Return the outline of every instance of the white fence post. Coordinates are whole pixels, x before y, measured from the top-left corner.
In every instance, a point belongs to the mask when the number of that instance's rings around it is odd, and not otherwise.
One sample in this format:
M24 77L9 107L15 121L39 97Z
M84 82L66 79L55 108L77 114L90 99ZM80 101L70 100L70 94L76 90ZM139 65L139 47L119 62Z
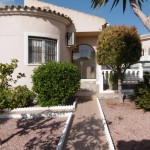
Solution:
M101 66L97 64L97 68L96 77L96 83L99 84L100 84L100 80L99 82L100 78L99 75L101 68Z
M104 88L103 77L103 73L101 69L99 72L99 92L102 93L103 93Z
M142 63L139 63L139 80L143 80L143 68Z

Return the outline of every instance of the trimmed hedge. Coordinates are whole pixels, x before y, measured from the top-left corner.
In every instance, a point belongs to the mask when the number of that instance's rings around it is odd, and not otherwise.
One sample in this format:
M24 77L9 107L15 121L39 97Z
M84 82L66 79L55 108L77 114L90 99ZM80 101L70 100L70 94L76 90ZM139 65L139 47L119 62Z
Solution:
M33 87L33 91L35 91L38 95L38 103L42 106L46 106L63 105L67 102L70 97L74 95L79 88L80 86L80 74L78 68L74 65L70 63L62 62L51 62L44 64L40 65L36 70L35 68L33 75L32 74Z
M150 73L145 73L143 77L144 80L140 82L136 85L134 89L135 97L135 103L137 107L137 108L141 108L145 110L146 111L150 111Z

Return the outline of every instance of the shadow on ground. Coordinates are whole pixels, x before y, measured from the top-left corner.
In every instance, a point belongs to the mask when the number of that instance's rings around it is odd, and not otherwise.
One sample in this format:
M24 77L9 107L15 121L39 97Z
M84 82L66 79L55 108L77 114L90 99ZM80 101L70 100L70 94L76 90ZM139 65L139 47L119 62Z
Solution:
M117 150L150 150L150 140L146 140L138 141L130 140L132 141L118 141L117 148Z
M87 114L81 116L76 114L76 118L74 115L71 124L72 128L70 128L66 138L63 150L108 150L108 144L106 141L104 132L104 128L100 119L96 117L96 114L88 115L90 117L86 117L86 115ZM88 96L84 97L86 96L80 97L82 96L78 97L78 103L80 106L89 101L91 101L91 98ZM80 109L79 105L78 105L78 109ZM75 121L75 119L78 120L80 121ZM77 122L79 123L74 123ZM90 114L90 111L89 112Z
M60 136L61 135L58 135L56 131L66 122L64 121L52 121L54 119L46 118L48 119L40 118L27 119L23 118L25 119L18 119L17 123L16 121L16 126L17 130L16 130L12 133L7 136L8 137L4 139L3 138L1 143L3 147L3 143L5 148L5 144L17 136L18 136L22 138L26 138L21 136L27 135L31 132L33 131L37 133L36 134L32 133L34 136L33 135L31 139L30 137L24 146L23 145L24 149L29 150L38 148L40 150L47 150L56 149L56 144L57 146ZM51 123L50 121L51 120ZM56 135L55 133L56 132Z

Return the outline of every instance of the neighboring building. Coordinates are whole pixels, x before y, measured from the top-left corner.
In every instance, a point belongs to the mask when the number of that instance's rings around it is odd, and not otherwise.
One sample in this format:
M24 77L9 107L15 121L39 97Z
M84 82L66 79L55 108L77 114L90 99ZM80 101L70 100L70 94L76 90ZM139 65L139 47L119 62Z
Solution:
M54 60L57 61L63 61L72 62L78 66L80 70L81 74L81 79L92 81L96 82L98 80L96 75L98 72L97 70L98 66L96 63L95 53L96 47L96 42L99 34L102 29L102 26L106 24L106 20L102 18L94 16L70 9L57 6L47 3L41 2L37 0L24 0L24 7L18 6L7 6L3 8L0 8L0 62L8 63L14 58L19 60L18 67L15 73L20 72L25 73L26 77L21 79L18 83L22 85L26 84L30 88L32 87L32 83L31 76L34 69L42 63Z
M143 51L142 58L141 56L140 62L142 63L144 71L146 72L146 71L150 72L150 34L144 34L146 35L141 35L141 39Z
M136 64L131 67L132 69L139 68L140 64L143 68L144 72L148 72L146 71L150 72L150 34L144 34L146 35L141 35L141 37L142 49L143 49L141 58L140 59L139 63Z

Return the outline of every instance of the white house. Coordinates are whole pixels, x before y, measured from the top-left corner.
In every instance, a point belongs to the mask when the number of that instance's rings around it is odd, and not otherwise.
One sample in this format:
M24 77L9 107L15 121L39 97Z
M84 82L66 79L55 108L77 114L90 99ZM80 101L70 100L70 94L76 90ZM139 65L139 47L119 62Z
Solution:
M66 8L61 7L47 3L36 0L24 0L24 6L6 6L0 9L0 62L4 63L8 63L14 58L19 60L18 67L16 73L18 72L25 73L26 77L19 80L18 84L24 85L25 84L30 88L32 88L32 82L31 75L33 74L33 70L41 64L52 60L59 61L64 61L71 62L77 65L81 73L81 87L96 90L96 84L99 85L100 92L104 92L105 74L107 71L97 64L95 55L96 49L96 44L98 36L106 24L106 20L102 18L81 12ZM144 52L141 58L142 64L133 66L133 69L135 69L137 76L142 76L143 67L148 70L150 68L147 62L150 61L150 35L142 35L141 39L143 46Z
M96 82L97 80L97 70L98 66L96 63L95 54L97 37L102 29L102 26L106 24L106 20L102 18L66 8L61 7L46 3L36 0L24 0L24 6L7 6L3 8L0 8L0 61L4 63L8 63L14 58L19 60L18 67L16 73L19 72L25 73L26 77L21 79L18 83L22 85L26 84L30 88L32 87L32 83L31 76L34 69L42 63L53 60L58 61L64 61L71 62L77 65L80 70L81 74L81 80Z

